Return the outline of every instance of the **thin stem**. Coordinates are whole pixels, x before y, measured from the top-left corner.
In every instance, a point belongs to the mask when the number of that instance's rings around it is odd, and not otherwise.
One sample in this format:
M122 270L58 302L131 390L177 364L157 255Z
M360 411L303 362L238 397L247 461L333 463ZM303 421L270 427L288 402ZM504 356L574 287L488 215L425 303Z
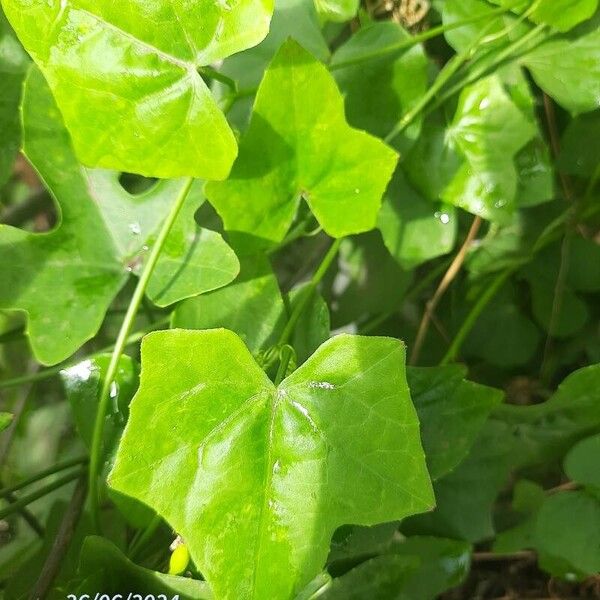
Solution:
M281 348L280 355L280 362L276 376L274 382L276 386L282 382L286 375L287 371L293 352L292 348L286 344Z
M287 344L296 326L298 321L313 295L337 254L344 238L338 238L332 245L326 254L307 287L302 291L302 297L295 306L278 342L279 347Z
M0 382L0 389L3 389L44 380L52 377L58 374L63 370L87 360L92 360L102 354L113 351L115 345L110 345L90 355L63 363L43 370L33 374L6 380ZM151 331L163 325L167 325L171 319L170 315L162 319L131 335L127 338L125 346L129 346L138 342Z
M60 472L75 466L87 463L88 459L87 457L78 457L80 458L73 459L56 464L51 467L17 483L9 487L4 488L0 490L0 497L6 497L12 493L48 477L49 476Z
M471 57L473 53L484 38L487 32L491 28L489 23L472 42L462 51L454 56L444 67L439 73L432 85L412 109L405 114L385 138L385 141L389 143L407 128L423 111L444 86Z
M32 493L23 497L1 510L0 511L0 520L15 512L58 489L64 486L78 478L85 472L85 469L80 469L75 472L71 473Z
M37 600L46 597L60 571L63 560L67 553L82 513L87 493L87 479L83 474L77 483L70 502L64 514L52 546L30 596L30 600Z
M143 299L149 282L166 240L193 184L193 179L189 178L185 182L174 203L162 227L148 259L141 274L117 338L106 374L103 380L94 427L90 455L89 486L92 517L96 531L100 531L98 481L101 463L105 416L110 398L110 390L117 372L120 359L127 344L127 340Z
M484 309L495 296L509 277L516 271L518 267L511 267L498 275L491 284L480 297L470 311L452 342L447 352L440 363L441 366L448 364L456 358L466 338L471 331L480 315Z
M550 359L553 347L553 337L556 331L562 310L565 290L569 267L569 261L573 232L567 220L565 232L561 245L559 267L555 284L551 311L539 375L542 383L547 385L551 377L552 366ZM544 106L550 141L554 158L556 162L560 155L560 136L557 125L554 105L548 94L543 94ZM571 178L559 168L558 175L566 199L572 206L576 205ZM576 211L571 214L571 222L575 221Z
M546 29L546 25L540 24L531 30L525 35L509 45L502 51L496 54L493 61L487 65L471 71L468 75L442 94L430 108L431 112L443 104L450 98L472 83L480 79L499 67L507 60L514 57L521 48L533 40Z
M158 529L162 522L162 518L157 514L156 514L145 529L142 532L138 531L131 543L129 554L129 557L134 561L140 549L144 547L146 543Z
M410 365L417 364L421 349L426 337L430 321L432 320L434 312L446 291L459 272L470 248L478 233L482 223L482 218L477 216L474 219L463 244L449 267L430 301L427 302L425 311L418 330L410 360Z
M368 61L385 57L402 50L407 49L441 35L449 31L455 30L471 24L486 20L506 13L518 6L524 4L523 0L516 0L501 7L497 7L485 13L447 24L443 24L413 36L408 37L396 43L359 56L355 58L331 64L328 70L333 71L361 64Z

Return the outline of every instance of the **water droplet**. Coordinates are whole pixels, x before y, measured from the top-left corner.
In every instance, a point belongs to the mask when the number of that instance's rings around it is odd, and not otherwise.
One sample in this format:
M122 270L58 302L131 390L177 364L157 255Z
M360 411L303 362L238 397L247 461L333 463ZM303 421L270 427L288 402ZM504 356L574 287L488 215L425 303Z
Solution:
M355 194L359 194L360 193L360 189L359 188L355 188Z
M450 215L444 212L438 211L433 215L443 224L448 224L450 221Z
M130 224L129 227L130 230L133 235L140 235L142 232L141 227L139 223L135 222L135 223Z
M110 388L110 392L109 394L110 398L115 398L118 396L119 390L117 383L113 381L111 384Z

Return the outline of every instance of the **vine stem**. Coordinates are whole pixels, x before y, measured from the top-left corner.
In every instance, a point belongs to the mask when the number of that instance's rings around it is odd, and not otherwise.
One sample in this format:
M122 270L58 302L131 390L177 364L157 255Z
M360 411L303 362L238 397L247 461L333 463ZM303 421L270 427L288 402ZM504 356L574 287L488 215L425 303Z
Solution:
M302 297L294 308L290 317L278 342L279 347L287 344L296 326L299 319L313 295L337 254L340 248L343 238L339 238L333 243L320 264L307 287L303 292Z
M46 597L60 571L63 560L67 553L82 513L87 491L87 479L84 473L78 481L69 504L65 512L52 546L40 573L30 597L33 600L41 599Z
M0 511L0 520L5 518L9 515L19 511L30 504L43 497L77 479L85 472L85 469L81 469L68 474L48 485L32 493L17 500Z
M127 340L144 297L149 282L159 258L166 240L187 197L193 183L193 178L188 178L185 182L165 220L142 272L120 329L103 382L99 398L93 433L90 455L89 482L90 503L94 527L97 532L101 530L100 521L98 481L101 463L105 417L110 398L111 387L117 372L119 361L127 344Z
M412 353L410 359L410 364L414 365L418 362L419 355L436 308L448 288L459 272L464 262L468 252L480 229L482 222L481 217L477 216L473 221L463 244L453 260L441 281L432 298L427 302L424 314L419 327Z
M73 459L59 463L45 470L40 472L9 487L4 488L0 490L0 497L6 497L12 493L18 491L52 475L76 466L87 463L87 457L78 457L80 458Z

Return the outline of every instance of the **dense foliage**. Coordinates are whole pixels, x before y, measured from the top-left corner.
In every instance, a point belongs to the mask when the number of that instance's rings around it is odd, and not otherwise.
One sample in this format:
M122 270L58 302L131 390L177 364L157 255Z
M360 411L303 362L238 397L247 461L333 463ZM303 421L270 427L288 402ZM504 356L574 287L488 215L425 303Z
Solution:
M0 585L5 600L123 593L214 600L419 600L455 598L596 597L600 589L600 12L595 0L67 0L1 0L0 45Z

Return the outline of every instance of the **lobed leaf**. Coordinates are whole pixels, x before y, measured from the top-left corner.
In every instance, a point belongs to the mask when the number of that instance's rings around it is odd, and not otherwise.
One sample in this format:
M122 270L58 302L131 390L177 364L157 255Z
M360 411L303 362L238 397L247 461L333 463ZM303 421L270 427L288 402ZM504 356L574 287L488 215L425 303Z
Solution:
M347 522L367 525L396 519L431 508L433 499L420 443L418 421L410 399L403 368L405 349L398 340L341 335L323 344L310 359L276 388L254 361L241 339L228 330L174 331L150 334L143 340L141 387L131 405L131 414L109 483L116 489L152 505L184 538L194 560L219 598L286 599L301 591L320 571L326 559L331 537L336 528ZM151 441L144 434L150 427L154 433Z
M236 154L236 141L224 117L197 69L261 42L268 30L274 0L216 0L148 2L144 0L123 0L117 4L108 0L3 0L4 10L23 44L42 70L50 85L72 137L77 154L84 164L163 178L185 176L220 179L227 176Z
M77 160L59 111L40 72L34 68L27 79L23 104L24 152L38 171L60 207L60 223L52 232L36 234L0 224L0 247L3 258L0 268L0 278L4 284L0 290L0 308L27 312L29 338L37 359L44 364L54 364L68 357L99 330L107 309L134 269L144 262L148 249L147 244L165 216L171 203L184 184L182 180L165 181L141 196L131 196L120 186L115 173L83 168ZM182 239L179 228L188 226L180 222L166 247L177 246L160 260L155 280L150 283L150 291L158 294L157 303L177 299L219 287L231 281L237 275L238 263L232 251L216 232L203 232L199 236L212 241L200 248ZM163 271L170 268L170 254L176 255L180 268L166 280ZM183 211L188 217L197 204Z
M397 157L394 151L379 140L349 127L344 118L343 100L328 70L293 40L289 40L281 48L271 63L259 88L249 128L240 145L240 153L227 182L209 182L206 187L207 197L222 217L226 229L239 246L254 249L268 247L282 240L293 221L301 198L305 199L325 231L335 238L373 229L383 194L396 164Z

